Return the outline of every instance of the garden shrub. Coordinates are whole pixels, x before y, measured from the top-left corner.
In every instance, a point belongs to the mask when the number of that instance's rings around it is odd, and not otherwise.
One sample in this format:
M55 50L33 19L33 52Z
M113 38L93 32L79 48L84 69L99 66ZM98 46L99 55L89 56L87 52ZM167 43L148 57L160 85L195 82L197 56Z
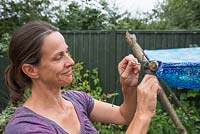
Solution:
M196 105L195 98L199 97L200 93L200 92L195 90L191 90L187 89L187 90L184 94L182 90L181 92L180 99L181 107L177 107L174 103L173 106L174 108L177 114L177 115L182 122L188 133L189 134L199 134L200 132L200 109L199 105ZM156 114L153 119L150 126L148 133L149 134L178 134L178 131L177 131L175 126L172 121L169 117L168 113L165 111L160 102L158 102L157 107ZM172 103L172 96L169 96L168 98ZM190 99L192 95L193 99L190 101L189 102L189 97ZM185 112L180 108L182 107L185 111Z

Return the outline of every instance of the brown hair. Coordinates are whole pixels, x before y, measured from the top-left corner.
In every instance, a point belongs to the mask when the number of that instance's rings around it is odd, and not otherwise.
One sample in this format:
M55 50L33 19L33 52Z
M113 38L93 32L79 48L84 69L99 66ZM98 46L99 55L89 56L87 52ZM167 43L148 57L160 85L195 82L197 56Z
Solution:
M29 64L36 65L40 63L41 55L41 49L44 37L48 35L53 32L58 31L58 28L55 27L48 23L40 21L33 21L35 22L30 22L24 25L14 32L10 42L8 52L9 64L6 69L5 72L5 79L8 90L9 90L11 102L15 105L17 105L18 101L22 99L24 93L26 88L32 84L31 78L28 77L22 70L22 65L26 63Z

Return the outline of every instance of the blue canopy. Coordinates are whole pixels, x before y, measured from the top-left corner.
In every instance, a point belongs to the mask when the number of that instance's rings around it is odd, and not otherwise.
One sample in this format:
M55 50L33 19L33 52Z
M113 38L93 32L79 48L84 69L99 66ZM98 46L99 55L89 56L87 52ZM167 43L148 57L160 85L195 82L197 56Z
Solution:
M200 47L196 47L194 48L182 48L172 49L152 50L146 50L144 51L147 56L150 60L155 60L159 62L159 66L156 72L157 77L163 80L171 87L176 87L192 89L200 89Z

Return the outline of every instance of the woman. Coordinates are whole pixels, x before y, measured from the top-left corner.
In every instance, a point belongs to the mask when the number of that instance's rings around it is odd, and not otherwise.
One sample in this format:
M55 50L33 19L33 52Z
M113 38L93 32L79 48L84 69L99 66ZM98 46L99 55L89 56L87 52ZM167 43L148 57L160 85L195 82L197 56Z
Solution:
M119 64L118 67L124 100L120 106L112 106L111 104L99 101L94 99L85 93L76 91L61 91L61 87L64 85L69 85L72 81L72 67L75 63L68 53L68 47L63 37L55 27L45 22L30 22L19 28L15 33L14 33L9 46L9 64L5 73L5 77L8 88L10 92L10 99L15 105L21 99L26 88L30 88L31 94L24 104L16 110L13 116L7 125L5 130L6 134L27 134L31 133L52 134L63 134L67 133L72 134L94 134L98 133L90 121L98 121L107 123L124 124L129 125L126 134L139 134L146 133L151 120L155 113L156 105L156 96L160 89L157 78L147 74L138 86L138 78L140 66L136 64L138 60L131 55L126 56Z

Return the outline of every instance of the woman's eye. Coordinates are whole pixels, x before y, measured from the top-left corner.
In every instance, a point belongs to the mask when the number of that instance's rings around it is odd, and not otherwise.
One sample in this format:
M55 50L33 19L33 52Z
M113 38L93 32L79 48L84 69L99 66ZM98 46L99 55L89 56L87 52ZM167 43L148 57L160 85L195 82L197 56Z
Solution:
M66 57L67 54L67 58L69 56L70 57L71 56L69 52L70 51L66 51L64 52L63 52L58 55L53 59L55 60L59 60L65 57Z
M60 60L61 58L61 56L58 56L54 59L56 60Z
M60 60L63 56L64 55L60 54L58 55L53 59L57 60Z

